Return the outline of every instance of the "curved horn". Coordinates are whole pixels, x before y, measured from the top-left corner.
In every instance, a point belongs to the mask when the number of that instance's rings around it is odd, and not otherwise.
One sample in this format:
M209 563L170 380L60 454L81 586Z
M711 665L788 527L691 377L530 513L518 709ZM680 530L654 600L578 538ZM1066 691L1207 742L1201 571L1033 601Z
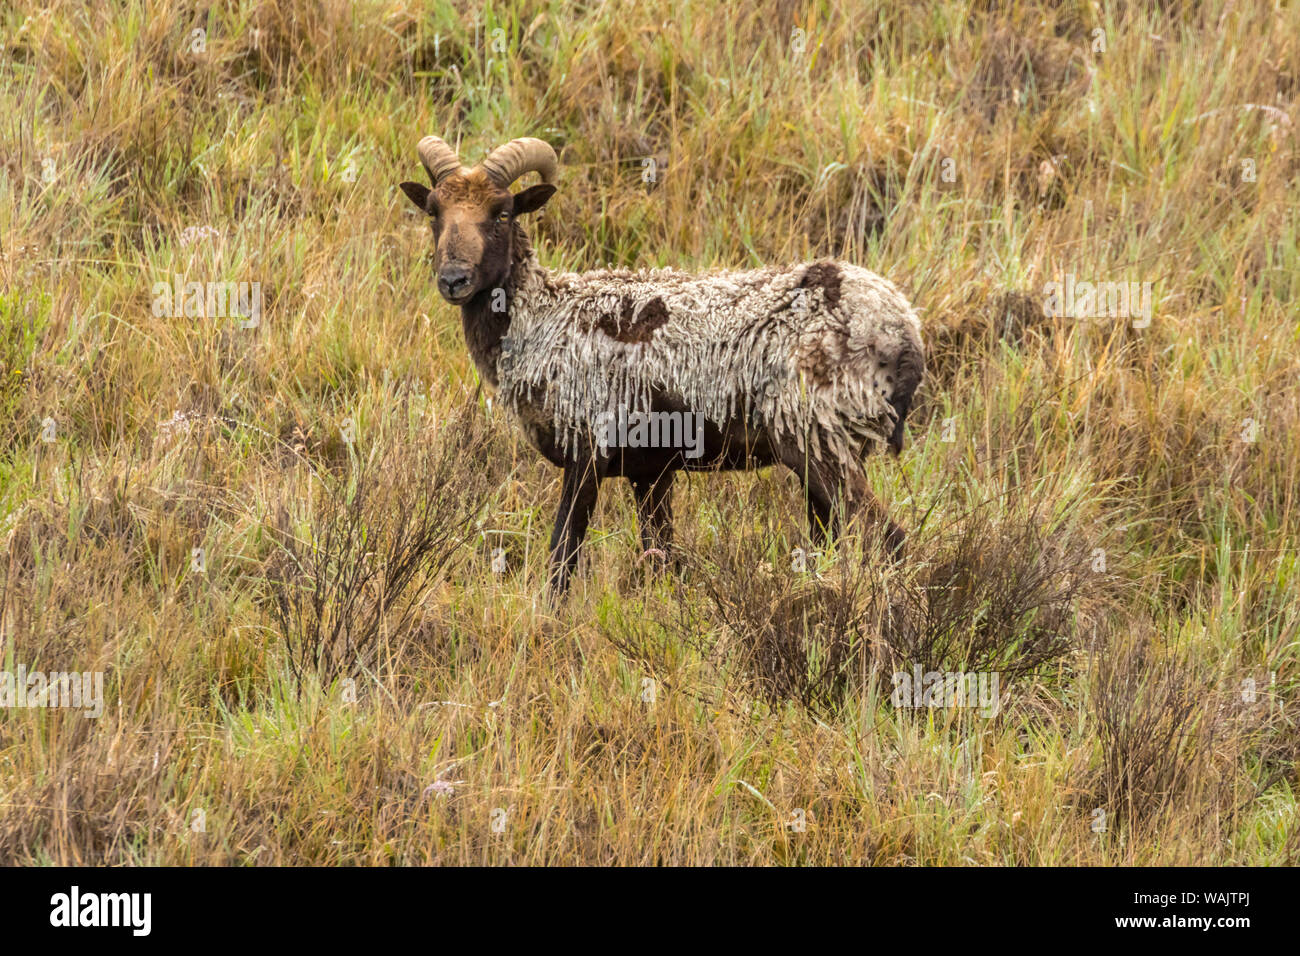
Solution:
M527 172L534 171L539 173L543 183L554 183L558 161L552 146L539 139L528 137L513 140L496 148L480 163L480 167L500 186L507 187Z
M418 143L417 150L421 161L432 181L434 187L449 174L461 169L461 164L454 150L441 138L430 135L423 138Z

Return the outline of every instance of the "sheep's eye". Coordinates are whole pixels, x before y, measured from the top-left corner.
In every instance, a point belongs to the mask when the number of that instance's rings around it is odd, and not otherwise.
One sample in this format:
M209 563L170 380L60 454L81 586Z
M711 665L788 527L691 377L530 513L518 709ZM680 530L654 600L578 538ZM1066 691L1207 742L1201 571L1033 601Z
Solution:
M500 223L505 223L509 222L511 215L508 210L504 210L496 216L496 221Z

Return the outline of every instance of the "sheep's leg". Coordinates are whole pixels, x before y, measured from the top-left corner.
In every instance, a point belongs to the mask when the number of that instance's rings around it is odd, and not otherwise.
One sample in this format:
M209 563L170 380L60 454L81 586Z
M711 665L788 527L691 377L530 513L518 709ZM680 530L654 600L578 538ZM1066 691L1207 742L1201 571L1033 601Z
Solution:
M900 526L890 519L883 505L867 485L861 464L855 462L846 469L843 483L850 515L862 515L871 528L880 529L886 551L892 560L901 561L904 555L905 534Z
M599 478L594 460L587 458L565 465L563 474L560 503L550 548L550 589L553 596L558 597L566 592L578 560L579 551L598 497Z
M900 527L891 521L879 500L869 489L859 463L853 463L841 468L834 464L817 461L806 456L799 456L796 460L786 462L799 477L805 490L811 538L815 546L820 547L839 534L842 515L849 520L861 515L870 527L882 529L886 550L895 561L902 558L905 535Z
M842 506L847 510L852 505L843 493L844 484L832 470L809 460L802 475L811 538L815 547L821 547L839 535Z
M815 546L820 547L829 535L833 537L838 532L837 511L839 486L827 469L810 456L799 452L792 447L778 445L778 456L781 462L794 471L802 486L808 515L810 536Z
M658 564L667 564L672 558L672 541L673 537L671 496L674 471L666 471L654 478L634 478L630 479L637 506L639 528L643 551L649 554L657 554Z

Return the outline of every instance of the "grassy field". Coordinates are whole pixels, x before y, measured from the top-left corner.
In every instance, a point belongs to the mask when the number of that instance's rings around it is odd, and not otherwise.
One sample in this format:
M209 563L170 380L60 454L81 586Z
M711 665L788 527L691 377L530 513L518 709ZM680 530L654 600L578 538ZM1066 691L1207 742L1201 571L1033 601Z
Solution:
M0 862L41 864L1294 864L1298 861L1300 449L1299 5L1279 3L633 3L15 1L0 12L0 671L103 673L103 714L31 705L0 710ZM869 459L869 480L909 535L907 563L894 568L856 538L800 562L806 532L798 486L789 472L695 476L677 486L681 574L654 577L641 560L631 497L622 481L606 486L574 591L558 609L545 601L546 551L560 482L479 386L455 312L433 290L429 228L395 187L422 174L414 144L441 134L470 162L512 136L543 136L561 153L560 192L530 229L546 265L739 267L836 255L891 277L922 311L929 365L902 457ZM994 707L912 707L894 698L893 674L917 668L997 677ZM169 292L189 283L248 283L252 315ZM1138 294L1079 305L1078 283L1135 283Z

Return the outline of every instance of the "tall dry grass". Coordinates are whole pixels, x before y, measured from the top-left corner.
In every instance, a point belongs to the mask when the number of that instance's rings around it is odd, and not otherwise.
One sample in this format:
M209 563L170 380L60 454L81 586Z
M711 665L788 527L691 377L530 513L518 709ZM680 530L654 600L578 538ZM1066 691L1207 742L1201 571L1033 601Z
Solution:
M103 716L45 707L0 710L0 861L24 863L411 863L1275 864L1296 862L1297 712L1298 187L1300 9L1283 4L688 2L673 9L637 3L18 2L0 10L0 399L0 671L103 671ZM559 610L540 599L558 481L480 391L454 315L430 282L428 230L393 187L417 174L413 143L435 131L472 156L514 135L543 135L561 151L561 191L532 229L544 261L555 266L742 266L836 254L894 278L923 310L930 369L901 459L869 462L869 479L910 534L908 563L884 567L851 535L826 554L791 561L808 544L791 475L693 476L678 492L681 573L656 578L639 559L630 496L607 487L573 595ZM891 675L914 667L999 675L1000 708L897 706ZM1065 280L1149 283L1151 319L1051 315L1044 287ZM154 307L178 275L183 282L259 282L259 319Z

